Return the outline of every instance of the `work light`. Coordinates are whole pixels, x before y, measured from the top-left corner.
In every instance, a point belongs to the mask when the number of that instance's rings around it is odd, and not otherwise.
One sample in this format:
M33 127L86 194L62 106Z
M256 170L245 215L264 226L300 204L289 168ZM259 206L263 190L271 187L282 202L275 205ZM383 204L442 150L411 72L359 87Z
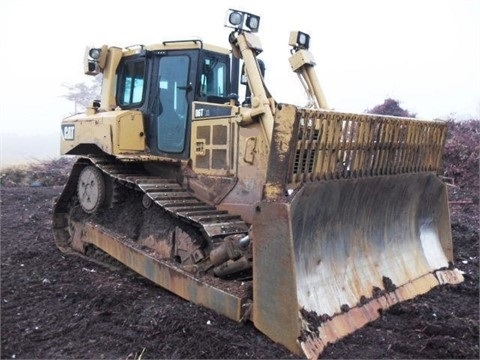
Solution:
M302 49L308 50L309 48L310 35L300 31L292 31L290 34L289 45L293 47L295 50Z
M229 9L227 15L227 22L225 26L233 28L237 30L243 30L249 32L258 32L260 20L259 16L249 13L233 9Z
M93 48L89 50L89 55L92 59L97 60L100 58L102 52L100 48Z

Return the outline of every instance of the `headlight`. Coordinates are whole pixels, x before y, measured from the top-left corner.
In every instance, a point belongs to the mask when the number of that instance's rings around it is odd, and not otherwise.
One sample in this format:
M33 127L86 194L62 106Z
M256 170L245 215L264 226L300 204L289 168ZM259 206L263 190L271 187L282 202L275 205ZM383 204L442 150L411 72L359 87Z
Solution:
M303 32L299 31L292 31L290 34L289 45L293 47L295 50L302 49L308 50L309 49L309 45L310 37L309 35Z
M89 50L89 55L92 59L97 60L100 58L102 52L101 49L97 48L93 48Z
M229 23L235 27L243 23L243 14L237 11L234 11L230 13L229 18Z
M259 27L260 17L255 15L250 14L247 16L246 25L252 32L257 32Z
M256 15L241 11L232 9L229 9L227 15L227 21L225 26L233 28L237 30L242 30L250 32L258 32L260 20L260 17Z

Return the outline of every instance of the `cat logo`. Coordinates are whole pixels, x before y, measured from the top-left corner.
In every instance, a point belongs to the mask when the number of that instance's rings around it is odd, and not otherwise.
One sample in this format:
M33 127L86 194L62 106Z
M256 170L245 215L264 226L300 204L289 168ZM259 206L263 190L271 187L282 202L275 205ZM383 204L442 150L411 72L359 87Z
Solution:
M74 140L75 136L75 125L62 125L62 135L64 140Z

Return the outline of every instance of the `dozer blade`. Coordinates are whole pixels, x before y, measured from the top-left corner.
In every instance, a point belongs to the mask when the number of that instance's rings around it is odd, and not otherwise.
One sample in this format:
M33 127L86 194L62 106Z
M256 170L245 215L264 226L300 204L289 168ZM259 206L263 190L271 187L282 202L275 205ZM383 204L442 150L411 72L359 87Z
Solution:
M317 358L328 343L332 343L379 317L380 310L423 293L442 283L457 283L463 280L459 270L449 269L449 263L452 259L452 245L446 189L434 172L324 181L306 183L291 200L265 202L259 203L253 228L254 246L254 297L253 320L256 327L277 342L298 353L302 350L307 358Z

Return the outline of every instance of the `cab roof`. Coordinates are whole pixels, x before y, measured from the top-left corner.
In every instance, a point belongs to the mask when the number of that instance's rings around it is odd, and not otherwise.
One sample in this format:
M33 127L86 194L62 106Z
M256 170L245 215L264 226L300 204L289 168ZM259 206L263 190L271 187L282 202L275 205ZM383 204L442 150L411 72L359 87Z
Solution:
M222 47L206 43L199 39L186 39L184 40L178 40L166 41L159 43L148 45L137 45L129 46L124 49L124 56L132 55L140 52L143 50L153 51L172 50L182 50L203 49L227 55L231 53L231 49L229 49Z

